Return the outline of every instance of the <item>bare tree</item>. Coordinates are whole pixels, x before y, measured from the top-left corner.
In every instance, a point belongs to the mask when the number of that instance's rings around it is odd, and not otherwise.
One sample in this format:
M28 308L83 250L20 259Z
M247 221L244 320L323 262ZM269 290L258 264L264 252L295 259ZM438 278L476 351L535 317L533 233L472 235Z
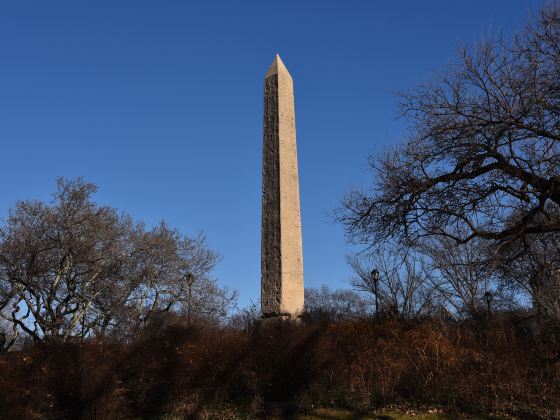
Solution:
M539 235L527 235L521 240L513 242L504 252L504 261L498 266L497 275L504 288L514 288L529 297L538 314L546 316L556 321L560 321L559 313L560 301L559 275L560 271L560 235L556 233L547 233Z
M427 280L426 265L420 256L409 254L400 254L386 251L368 255L347 256L347 261L356 276L350 281L354 289L366 293L371 297L371 302L376 301L381 311L390 316L396 316L406 318L413 318L429 312L433 307L434 292ZM372 278L372 270L377 270L379 274L379 281Z
M118 247L126 233L126 220L121 221L113 209L96 206L87 199L95 190L94 185L81 182L66 183L59 179L59 189L55 196L55 205L49 206L42 202L30 201L19 202L9 215L6 226L2 228L0 247L0 264L5 283L9 283L13 294L12 299L14 308L9 319L37 342L46 337L67 337L74 334L78 324L103 290L111 287L110 278L119 273L120 253Z
M0 317L0 353L10 350L16 343L20 335L16 325L14 325L8 322L2 317Z
M488 245L478 237L465 244L460 244L446 236L437 236L425 239L419 246L424 255L428 256L430 269L427 278L436 291L443 302L452 308L454 313L461 317L468 316L477 317L485 310L484 306L483 297L486 291L496 295L494 278L495 268L492 260L487 258L489 253L484 248Z
M192 240L163 223L147 232L143 224L133 222L129 216L120 214L112 207L96 205L90 197L96 190L96 186L80 179L72 181L60 179L52 204L35 201L20 201L10 212L6 223L0 230L0 315L37 342L47 339L65 340L72 336L86 337L111 331L120 334L134 334L145 326L151 315L157 312L178 311L193 295L188 293L185 278L187 272L192 274L196 284L199 302L207 299L196 309L204 316L226 301L235 297L220 287L208 275L220 258L207 248L203 236Z
M558 325L560 325L560 272L557 271L547 278L536 296L537 306L547 318L553 321Z
M260 303L251 302L249 306L242 308L236 310L232 315L229 320L229 325L234 328L248 332L262 317L262 314L260 308Z
M435 81L420 86L416 91L403 95L402 112L411 122L410 135L403 146L371 161L375 182L370 192L356 191L347 194L338 215L352 241L372 246L392 237L407 245L415 244L420 238L435 235L448 237L459 243L465 243L476 237L495 241L502 245L527 235L560 231L560 77L560 7L555 1L543 7L538 17L509 41L498 39L482 42L471 50L464 49L461 63L452 67Z
M17 328L11 328L9 324L5 320L10 308L11 310L10 304L14 305L14 289L4 273L0 273L0 352L6 351L13 346L19 334ZM17 304L15 304L15 308L17 308ZM0 270L2 270L1 266Z
M107 297L103 312L105 329L112 324L118 325L119 334L135 336L149 323L154 315L171 312L184 313L190 319L194 317L215 321L225 318L229 309L235 302L237 294L219 286L216 280L208 276L219 260L219 256L206 247L206 240L203 234L194 239L182 235L176 230L171 229L163 222L152 230L146 231L142 228L135 232L132 243L135 251L130 255L125 281L121 286L119 295L112 294ZM127 334L121 329L129 328Z
M371 303L355 292L351 290L343 289L332 290L328 287L324 285L319 289L309 288L305 288L305 312L308 317L315 318L319 318L326 317L330 319L350 319L368 317L371 313Z

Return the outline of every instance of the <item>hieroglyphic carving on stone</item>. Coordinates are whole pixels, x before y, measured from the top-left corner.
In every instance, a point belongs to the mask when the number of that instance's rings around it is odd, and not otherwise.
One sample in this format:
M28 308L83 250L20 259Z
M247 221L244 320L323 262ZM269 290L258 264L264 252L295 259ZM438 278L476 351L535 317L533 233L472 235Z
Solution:
M262 180L262 251L261 270L262 274L261 297L262 312L266 316L278 314L280 310L281 288L281 252L280 245L281 241L280 222L280 187L279 183L280 171L279 161L278 106L278 74L265 79L264 113L263 132L263 157Z

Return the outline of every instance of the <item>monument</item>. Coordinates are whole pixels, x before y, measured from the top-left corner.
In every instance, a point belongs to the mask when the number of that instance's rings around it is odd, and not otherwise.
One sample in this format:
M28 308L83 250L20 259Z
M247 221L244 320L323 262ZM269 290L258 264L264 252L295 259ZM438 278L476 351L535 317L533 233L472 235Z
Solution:
M303 310L304 301L303 263L296 137L293 81L281 58L277 54L265 77L264 84L263 160L262 179L261 284L261 303L263 318L279 317L285 319L297 318Z

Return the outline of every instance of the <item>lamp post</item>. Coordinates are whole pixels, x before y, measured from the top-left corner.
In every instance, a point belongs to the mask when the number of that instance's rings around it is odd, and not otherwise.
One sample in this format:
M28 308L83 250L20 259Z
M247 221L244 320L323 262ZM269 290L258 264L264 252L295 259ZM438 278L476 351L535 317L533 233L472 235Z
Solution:
M192 286L194 282L194 276L192 273L188 272L186 275L186 280L188 288L188 298L187 315L187 319L188 325L190 328L191 324L191 319L192 297Z
M492 391L492 362L490 356L490 346L489 342L490 328L491 304L493 299L492 292L486 291L484 295L484 299L487 305L487 315L486 338L486 342L488 363L487 372L488 386L487 384L488 390L489 406L491 410L493 404Z
M378 284L380 276L379 272L377 269L373 269L370 274L374 285L375 302L376 310L376 320L380 319L379 318L378 303Z
M484 295L484 300L486 301L487 307L487 315L489 321L490 319L491 309L491 305L493 298L493 297L491 293L492 292L486 291Z

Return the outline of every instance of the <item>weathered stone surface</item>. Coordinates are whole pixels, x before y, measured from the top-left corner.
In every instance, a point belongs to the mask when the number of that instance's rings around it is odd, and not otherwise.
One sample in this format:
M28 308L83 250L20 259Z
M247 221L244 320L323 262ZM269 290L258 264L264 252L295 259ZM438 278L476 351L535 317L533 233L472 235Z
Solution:
M296 317L303 311L304 299L303 266L298 172L293 85L292 78L278 54L265 76L263 148L263 179L262 220L261 301L263 317L283 316Z

